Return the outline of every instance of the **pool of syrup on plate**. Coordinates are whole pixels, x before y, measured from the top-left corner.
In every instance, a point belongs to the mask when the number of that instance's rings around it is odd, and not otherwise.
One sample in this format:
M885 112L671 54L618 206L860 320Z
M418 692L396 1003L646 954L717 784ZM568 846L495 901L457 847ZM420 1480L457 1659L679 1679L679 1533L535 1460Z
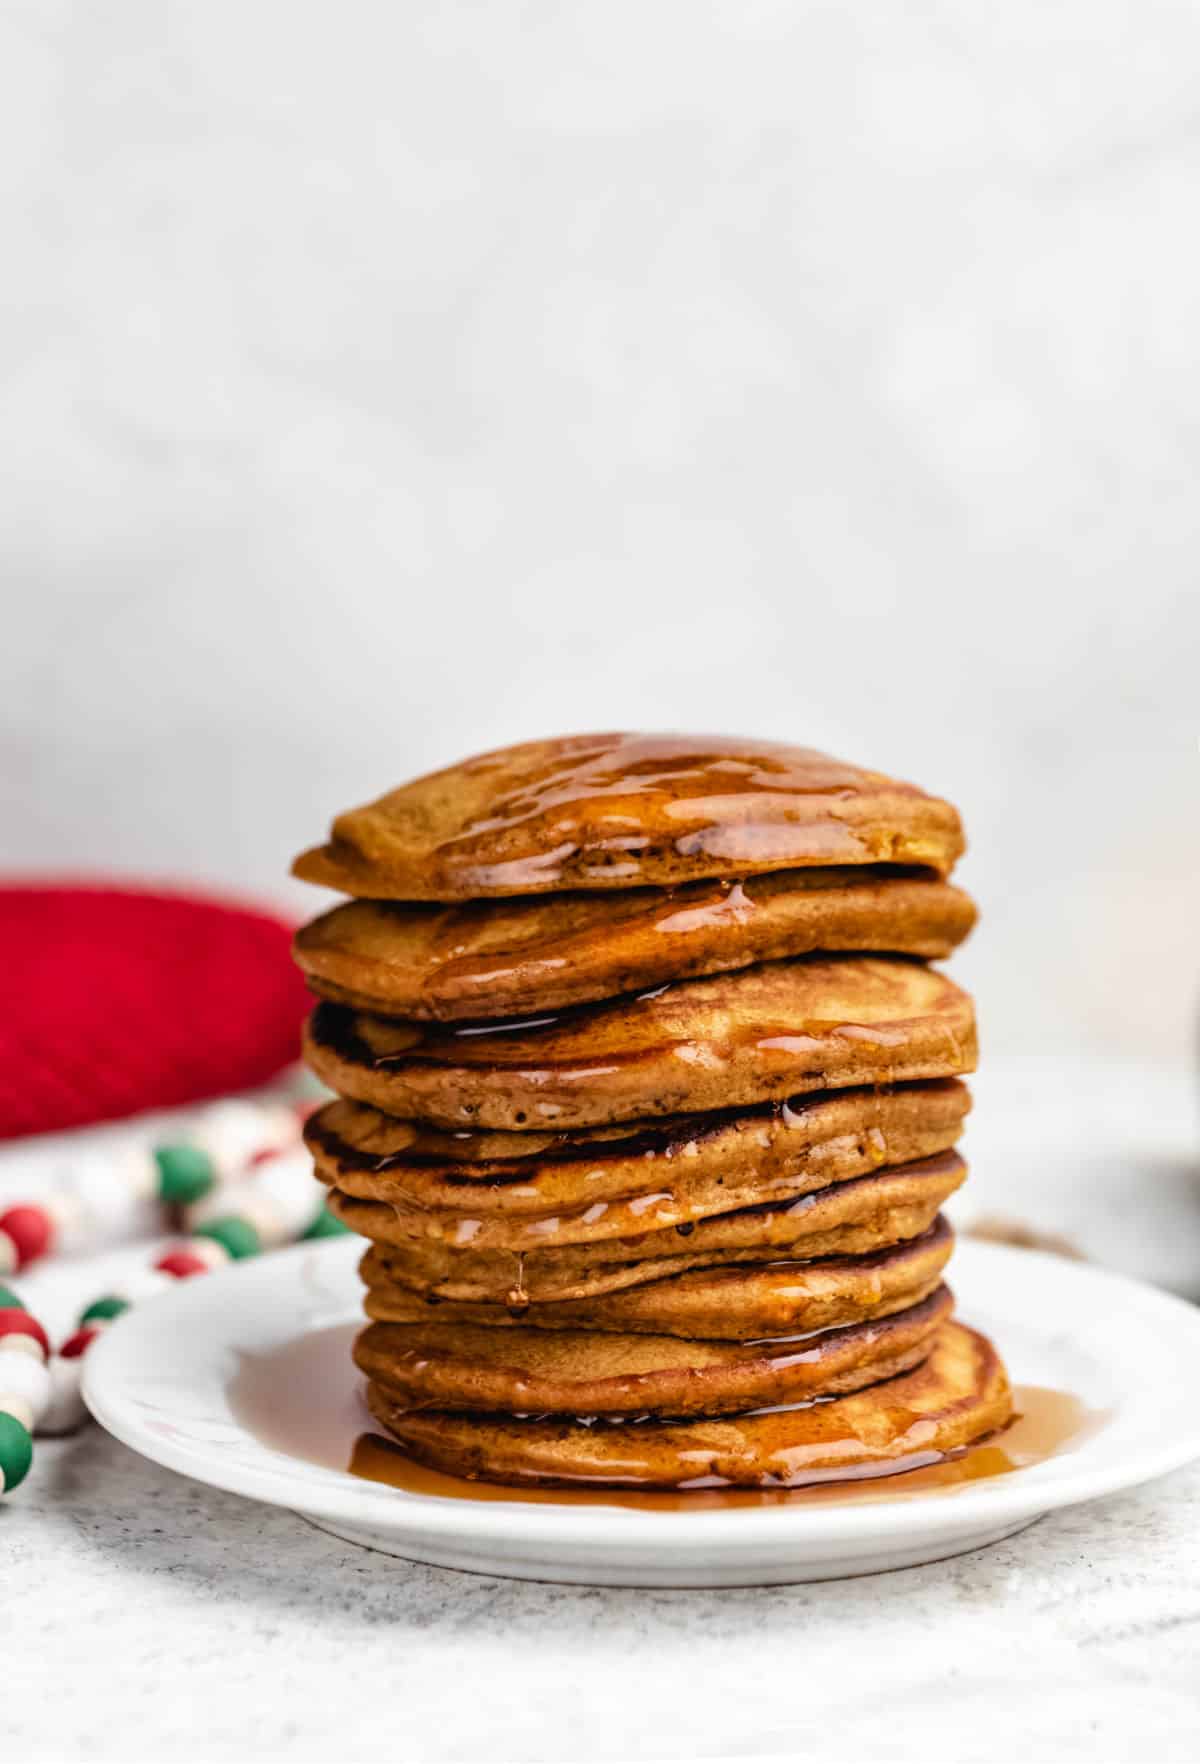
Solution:
M1055 1455L1087 1436L1102 1418L1068 1393L1036 1385L1015 1388L1016 1419L1000 1433L970 1448L930 1459L927 1453L911 1468L784 1489L703 1489L684 1491L562 1487L524 1488L462 1479L422 1467L372 1426L350 1355L360 1324L348 1323L300 1335L265 1353L244 1353L227 1393L236 1418L263 1445L293 1457L412 1493L458 1499L565 1505L606 1505L664 1511L809 1503L880 1501L925 1496L1012 1473Z

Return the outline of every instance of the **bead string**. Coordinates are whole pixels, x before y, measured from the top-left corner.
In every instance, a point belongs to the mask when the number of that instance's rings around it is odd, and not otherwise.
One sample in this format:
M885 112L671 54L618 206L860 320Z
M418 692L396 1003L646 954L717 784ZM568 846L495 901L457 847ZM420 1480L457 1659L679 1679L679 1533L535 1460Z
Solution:
M322 1193L315 1193L311 1161L299 1143L299 1114L293 1110L261 1110L239 1103L218 1105L205 1119L206 1130L185 1144L158 1147L148 1154L157 1173L158 1197L177 1214L183 1212L189 1231L150 1263L83 1307L72 1332L53 1353L47 1332L13 1289L0 1280L0 1496L19 1486L33 1462L33 1435L69 1433L87 1418L80 1392L82 1357L97 1336L132 1305L171 1287L176 1282L289 1242L342 1234L347 1229L327 1210ZM22 1271L58 1248L63 1239L62 1219L73 1219L69 1207L56 1211L54 1196L49 1202L9 1207L0 1217L0 1274ZM249 1144L249 1114L254 1112L260 1125L257 1143Z
M7 1206L0 1214L0 1280L61 1252L77 1253L138 1217L145 1201L154 1201L167 1211L169 1225L178 1223L180 1212L245 1176L249 1169L298 1145L302 1119L310 1109L229 1099L206 1108L189 1138L153 1146L138 1144L116 1150L94 1150L74 1157L58 1190L48 1197Z

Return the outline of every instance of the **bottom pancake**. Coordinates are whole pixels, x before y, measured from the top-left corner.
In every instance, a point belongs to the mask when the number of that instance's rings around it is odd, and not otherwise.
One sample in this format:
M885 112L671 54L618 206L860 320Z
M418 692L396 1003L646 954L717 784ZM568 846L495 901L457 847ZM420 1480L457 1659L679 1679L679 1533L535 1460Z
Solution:
M510 1414L632 1417L728 1414L858 1389L912 1369L928 1354L938 1327L950 1317L954 1301L944 1285L919 1304L880 1319L828 1330L742 1342L686 1339L663 1335L512 1328L498 1331L480 1325L432 1322L414 1324L372 1323L358 1339L353 1355L357 1364L378 1387L403 1406Z
M845 1396L718 1419L617 1421L525 1419L406 1408L375 1383L368 1384L368 1403L374 1416L416 1461L449 1475L516 1485L579 1485L650 1488L797 1487L812 1482L893 1474L931 1461L968 1445L1004 1425L1012 1415L1011 1393L1003 1365L987 1338L953 1321L940 1324L927 1357L913 1370Z

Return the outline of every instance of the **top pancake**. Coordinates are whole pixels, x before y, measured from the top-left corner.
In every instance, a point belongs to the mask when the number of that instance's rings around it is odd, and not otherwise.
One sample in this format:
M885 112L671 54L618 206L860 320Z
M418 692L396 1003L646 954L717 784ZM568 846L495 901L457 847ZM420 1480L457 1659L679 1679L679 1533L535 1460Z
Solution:
M417 779L335 819L330 842L301 854L292 869L302 879L367 898L452 901L573 889L610 890L814 866L880 864L917 865L946 876L964 847L957 810L915 787L801 747L726 737L611 733L557 738L497 750Z
M875 865L785 871L735 882L703 881L671 889L637 889L591 896L579 893L457 905L361 900L346 902L299 930L293 952L315 994L382 1015L444 1021L496 1018L590 1002L674 980L820 951L894 952L929 959L944 958L971 928L976 909L963 891L928 874Z

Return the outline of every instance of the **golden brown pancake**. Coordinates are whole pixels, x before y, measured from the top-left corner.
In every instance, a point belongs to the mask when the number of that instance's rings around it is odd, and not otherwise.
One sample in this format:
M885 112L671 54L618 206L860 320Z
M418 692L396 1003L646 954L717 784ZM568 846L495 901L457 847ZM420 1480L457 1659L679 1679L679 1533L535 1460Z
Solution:
M588 1297L722 1263L869 1254L928 1231L945 1199L965 1180L966 1168L958 1154L948 1153L841 1183L794 1200L759 1204L683 1226L622 1239L518 1251L457 1249L427 1238L413 1238L387 1204L350 1198L335 1188L330 1193L328 1206L344 1223L386 1249L385 1264L388 1280L421 1293L465 1301L518 1305Z
M927 867L945 876L964 847L956 809L914 787L801 747L729 737L619 734L562 737L496 750L422 777L334 820L331 841L298 857L293 874L342 892L375 899L458 900L575 889L598 890L746 875L798 867L887 863Z
M304 1131L322 1181L337 1185L346 1196L389 1204L405 1234L480 1248L531 1249L553 1242L585 1242L665 1228L766 1200L801 1195L888 1165L912 1162L951 1147L960 1134L970 1095L960 1082L942 1081L878 1091L867 1089L831 1092L744 1112L706 1114L556 1135L491 1133L456 1135L393 1119L365 1105L335 1101L309 1120Z
M389 1278L386 1250L372 1245L362 1260L360 1272L367 1289L366 1315L379 1321L470 1323L496 1328L587 1329L730 1340L834 1328L887 1315L919 1303L938 1286L954 1243L949 1223L940 1216L922 1236L868 1255L811 1261L756 1262L704 1268L588 1299L535 1304L513 1309L497 1304L456 1302L417 1294Z
M498 1332L486 1327L437 1321L414 1324L372 1322L357 1340L353 1356L360 1369L398 1405L408 1408L439 1408L515 1415L616 1416L725 1414L857 1389L913 1368L929 1351L934 1333L954 1309L949 1289L942 1285L923 1302L884 1318L824 1331L752 1341L695 1340L662 1335L515 1328Z
M702 881L671 890L643 889L591 895L579 893L457 905L358 900L337 907L301 929L294 940L294 956L317 996L383 1015L442 1021L503 1017L590 1002L680 979L821 951L893 952L931 959L944 958L967 935L976 914L966 893L930 875L863 866L789 871L732 882Z
M842 956L775 962L525 1022L444 1028L375 1017L332 1004L319 1004L306 1025L303 1055L315 1074L340 1094L399 1116L446 1126L505 1129L569 1128L780 1100L801 1092L952 1077L973 1069L976 1049L972 1000L942 974L900 957Z
M928 1355L916 1369L849 1395L756 1414L683 1421L597 1421L589 1425L567 1420L522 1419L405 1408L374 1383L368 1385L368 1403L375 1418L417 1461L445 1473L517 1485L550 1484L653 1488L794 1487L816 1481L889 1474L933 1461L1002 1427L1012 1417L1012 1398L1004 1369L988 1339L952 1320L941 1325Z

